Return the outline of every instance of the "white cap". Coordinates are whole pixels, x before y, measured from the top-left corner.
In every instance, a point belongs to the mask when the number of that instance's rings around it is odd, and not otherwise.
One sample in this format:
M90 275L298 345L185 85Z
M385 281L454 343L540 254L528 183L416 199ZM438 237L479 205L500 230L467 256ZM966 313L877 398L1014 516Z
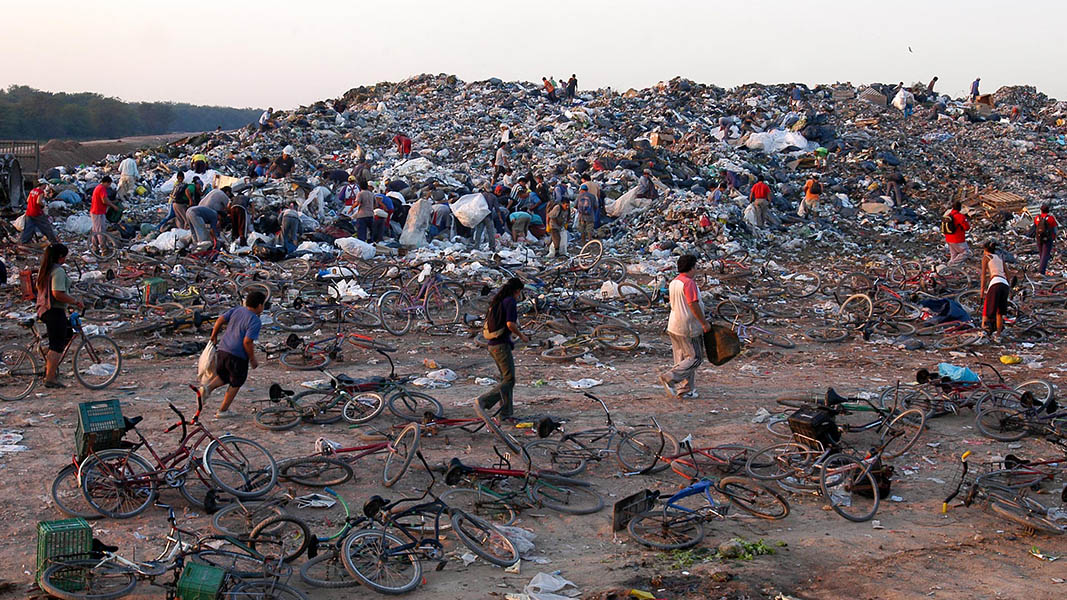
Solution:
M293 146L292 145L288 145L283 149L283 153L292 156L295 154L295 150Z

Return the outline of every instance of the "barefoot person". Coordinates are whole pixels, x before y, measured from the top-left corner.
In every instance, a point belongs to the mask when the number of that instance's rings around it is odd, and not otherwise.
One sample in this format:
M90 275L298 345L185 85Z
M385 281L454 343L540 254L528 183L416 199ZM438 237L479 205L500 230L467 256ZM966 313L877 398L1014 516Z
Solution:
M68 254L68 249L63 243L52 243L45 249L37 276L37 293L36 306L38 319L44 323L47 329L48 345L44 383L46 388L62 388L67 387L58 381L58 366L63 353L72 335L70 324L66 311L67 305L74 305L80 309L84 308L84 303L70 295L71 281L63 267Z
M519 329L517 313L517 303L519 294L524 287L523 282L517 278L510 278L491 299L486 315L482 334L488 341L489 352L498 366L501 378L499 383L491 390L478 398L479 406L487 410L500 403L499 417L503 420L513 420L513 390L515 383L515 368L511 336L512 332L527 343L530 339Z
M228 409L247 378L249 366L253 369L258 368L258 362L255 356L254 343L259 337L261 326L260 315L265 307L265 294L260 291L250 291L247 296L244 305L232 308L216 320L210 338L217 346L215 377L200 389L201 398L205 401L212 391L224 385L229 385L222 404L214 417L223 418L234 416L234 412ZM219 334L225 325L226 330L219 342Z
M697 261L695 256L687 254L680 257L677 262L678 275L669 285L670 314L667 329L673 351L674 364L671 369L659 376L659 380L672 397L696 398L697 394L694 388L695 372L702 362L703 352L703 333L710 331L710 326L705 317L704 309L699 290L691 275Z

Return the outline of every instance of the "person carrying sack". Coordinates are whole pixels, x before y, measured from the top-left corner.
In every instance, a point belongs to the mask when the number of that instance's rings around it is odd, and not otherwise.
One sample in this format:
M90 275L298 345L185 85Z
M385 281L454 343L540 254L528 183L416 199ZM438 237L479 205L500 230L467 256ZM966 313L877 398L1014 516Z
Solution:
M671 398L697 398L699 394L694 390L696 370L703 361L703 334L711 330L711 326L706 319L702 300L696 282L692 279L691 274L697 263L697 258L689 253L680 257L677 262L678 275L669 285L668 290L671 309L667 327L667 332L672 345L674 365L658 377Z

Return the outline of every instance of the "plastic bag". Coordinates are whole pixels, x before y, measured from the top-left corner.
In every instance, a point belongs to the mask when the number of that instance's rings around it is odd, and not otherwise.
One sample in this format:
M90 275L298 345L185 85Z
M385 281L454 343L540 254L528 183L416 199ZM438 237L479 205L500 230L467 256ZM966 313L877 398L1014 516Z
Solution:
M86 234L91 230L92 226L91 220L88 214L69 215L64 224L64 229L72 233L79 234Z
M420 199L410 209L401 234L399 240L401 245L407 247L423 247L427 245L426 234L430 219L432 208L429 199Z
M26 221L28 217L25 214L21 214L13 223L13 225L16 230L20 232L24 231Z
M217 348L215 343L209 341L202 352L198 362L198 380L203 386L216 376L215 365Z
M978 375L968 368L941 362L938 366L938 374L942 377L947 377L954 382L977 383L980 381Z
M375 246L353 237L335 239L335 243L344 253L365 259L369 259L375 257Z
M462 196L455 202L451 205L452 212L455 218L466 227L472 228L479 224L488 216L490 211L485 198L481 193L476 194L471 194Z

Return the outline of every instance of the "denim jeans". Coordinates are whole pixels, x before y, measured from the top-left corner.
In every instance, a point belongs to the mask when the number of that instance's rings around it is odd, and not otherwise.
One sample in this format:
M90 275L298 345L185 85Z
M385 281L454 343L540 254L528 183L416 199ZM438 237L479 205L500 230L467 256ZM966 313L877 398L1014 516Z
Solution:
M1053 242L1051 239L1044 242L1039 241L1038 245L1040 260L1039 271L1043 276L1046 272L1047 266L1050 260L1053 248Z
M361 217L356 219L357 231L357 238L365 242L371 241L369 234L373 231L373 217Z
M491 390L478 398L479 407L490 409L499 402L501 406L499 413L499 418L506 418L513 415L513 390L515 383L515 366L513 356L512 347L509 343L488 346L489 352L498 366L501 378L499 383Z

